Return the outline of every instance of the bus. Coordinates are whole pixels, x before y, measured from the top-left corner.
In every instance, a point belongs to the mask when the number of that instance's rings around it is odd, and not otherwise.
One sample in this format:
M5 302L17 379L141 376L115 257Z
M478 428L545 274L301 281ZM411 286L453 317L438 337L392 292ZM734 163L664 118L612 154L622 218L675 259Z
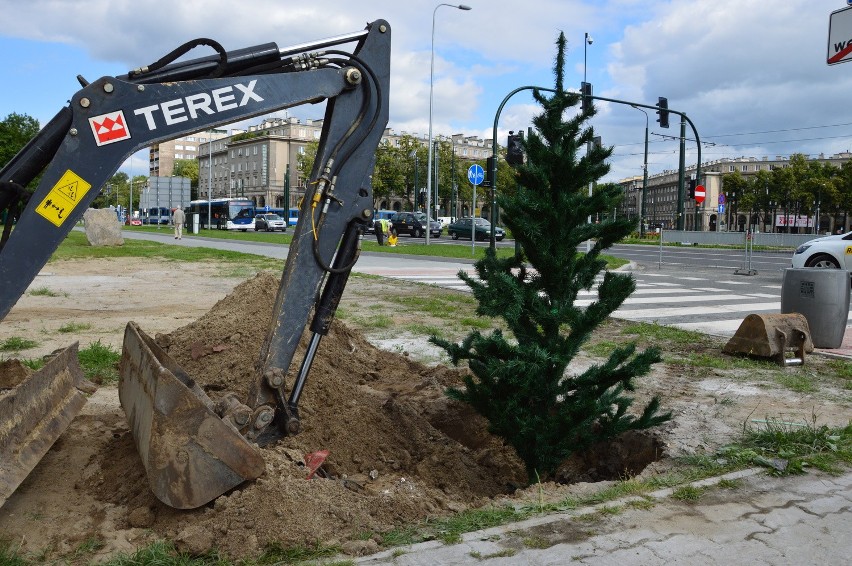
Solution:
M165 225L169 224L171 217L171 210L167 207L153 207L145 209L144 216L142 220L144 224L157 225Z
M206 228L209 214L211 228L230 230L239 230L245 232L250 229L254 230L255 206L251 199L239 198L221 198L210 201L204 200L195 200L190 202L189 208L185 211L190 223L192 214L199 214L200 228Z

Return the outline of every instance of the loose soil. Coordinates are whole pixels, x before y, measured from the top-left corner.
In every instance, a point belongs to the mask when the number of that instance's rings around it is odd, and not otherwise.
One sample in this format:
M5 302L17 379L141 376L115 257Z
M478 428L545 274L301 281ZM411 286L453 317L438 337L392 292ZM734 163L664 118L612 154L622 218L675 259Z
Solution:
M638 382L637 406L657 394L674 420L648 434L634 434L567 461L561 473L562 484L548 483L530 488L521 462L510 447L487 432L487 423L467 407L444 396L445 387L460 384L464 369L451 368L438 350L427 344L423 333L438 331L449 338L460 339L469 329L460 313L472 310L472 300L464 294L422 285L367 276L352 277L338 319L322 342L299 405L303 433L262 449L267 471L259 480L245 483L200 509L180 512L161 503L152 495L114 385L102 385L37 467L0 510L0 537L20 552L43 558L85 562L105 559L164 538L197 555L214 549L230 559L255 558L271 545L339 545L352 556L377 551L387 530L490 504L554 501L601 487L594 482L631 475L647 476L671 470L679 456L710 452L734 439L748 419L770 417L801 422L816 414L821 424L840 425L848 423L852 398L848 384L819 377L828 371L826 359L811 356L804 367L759 370L713 369L676 361L691 354L720 357L721 340L709 338L675 353L681 357L658 365ZM229 389L244 399L255 377L255 365L271 316L278 278L269 273L235 275L232 265L189 263L176 267L143 259L58 261L49 265L29 289L49 288L54 296L25 294L0 327L0 343L12 337L32 339L39 345L15 355L38 358L79 339L83 347L98 340L120 351L124 325L133 319L214 398ZM628 322L612 320L598 329L593 342L623 342L637 337L627 333ZM416 306L419 299L453 296L460 306L435 315ZM779 377L802 378L818 384L812 393L795 392L779 383ZM316 475L307 480L306 455L325 449L330 453ZM597 360L584 353L569 368L578 373ZM75 550L94 540L98 549L75 557Z

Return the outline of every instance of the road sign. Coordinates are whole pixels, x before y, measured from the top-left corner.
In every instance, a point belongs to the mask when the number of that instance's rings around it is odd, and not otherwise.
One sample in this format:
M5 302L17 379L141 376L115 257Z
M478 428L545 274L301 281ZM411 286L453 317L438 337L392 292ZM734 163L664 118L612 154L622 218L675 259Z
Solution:
M484 178L484 171L482 167L478 164L474 164L469 167L468 172L468 178L470 182L474 185L479 185L483 182Z
M846 8L834 11L830 15L828 40L827 51L827 64L832 65L850 61L852 58L852 6Z
M724 204L720 204L719 206L718 204L718 213L724 213L725 211L725 206Z
M724 193L720 193L718 197L718 203L719 205L723 205L726 203L726 199Z
M702 203L705 199L706 194L705 187L701 185L697 185L695 189L695 199L696 203Z

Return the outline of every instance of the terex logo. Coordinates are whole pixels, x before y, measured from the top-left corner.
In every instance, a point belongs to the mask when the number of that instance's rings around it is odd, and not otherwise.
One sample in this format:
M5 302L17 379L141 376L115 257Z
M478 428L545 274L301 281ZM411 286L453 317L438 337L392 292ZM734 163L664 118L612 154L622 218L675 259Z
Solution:
M160 112L165 125L171 125L198 118L199 112L203 112L210 115L223 111L245 106L251 100L259 102L265 100L253 91L257 80L253 80L247 84L238 84L213 90L209 93L200 93L133 110L135 115L143 115L150 130L157 129L157 117ZM240 92L242 96L237 103L237 96Z

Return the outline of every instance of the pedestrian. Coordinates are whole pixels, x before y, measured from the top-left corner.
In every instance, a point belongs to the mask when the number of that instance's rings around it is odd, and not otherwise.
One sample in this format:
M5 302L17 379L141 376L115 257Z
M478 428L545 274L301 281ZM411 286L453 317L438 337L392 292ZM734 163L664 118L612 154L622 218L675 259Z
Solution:
M181 207L177 206L173 213L173 219L174 227L175 239L182 239L182 232L185 221L185 214Z
M384 244L384 229L381 218L374 222L374 230L377 239L378 245L383 246Z

